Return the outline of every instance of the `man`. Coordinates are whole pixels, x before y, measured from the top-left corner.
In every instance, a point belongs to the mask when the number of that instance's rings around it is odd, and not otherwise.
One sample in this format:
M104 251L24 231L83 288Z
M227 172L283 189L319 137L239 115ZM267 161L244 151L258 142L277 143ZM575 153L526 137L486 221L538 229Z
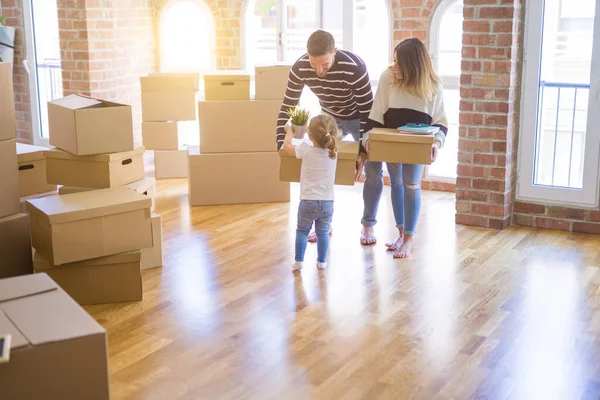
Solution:
M284 99L279 113L277 125L277 150L281 148L286 135L284 128L289 119L287 110L295 107L298 103L304 86L308 86L318 98L322 111L334 117L339 128L345 135L350 134L356 142L361 139L370 112L373 99L370 81L366 66L360 57L350 52L339 50L335 47L335 40L331 34L322 30L316 30L309 38L307 44L307 53L302 56L294 63L289 74L288 84ZM315 232L311 232L307 240L314 243L317 239ZM364 158L358 157L358 171L361 171ZM361 144L361 152L366 153Z

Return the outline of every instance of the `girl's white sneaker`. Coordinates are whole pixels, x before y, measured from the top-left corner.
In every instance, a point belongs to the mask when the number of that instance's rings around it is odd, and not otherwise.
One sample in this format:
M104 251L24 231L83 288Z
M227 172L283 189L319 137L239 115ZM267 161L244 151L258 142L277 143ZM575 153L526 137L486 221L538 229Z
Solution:
M327 267L327 262L322 262L324 263L318 262L317 263L317 268L321 270L326 269Z
M299 261L295 261L293 264L292 269L294 271L298 271L302 269L303 267L303 262Z

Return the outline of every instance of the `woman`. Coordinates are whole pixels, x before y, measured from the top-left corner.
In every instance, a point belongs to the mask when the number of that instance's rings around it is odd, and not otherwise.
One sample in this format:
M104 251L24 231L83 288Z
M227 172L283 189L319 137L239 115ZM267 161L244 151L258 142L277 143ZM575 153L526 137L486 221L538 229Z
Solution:
M435 160L439 148L443 147L447 130L447 120L444 108L441 80L433 68L431 60L423 43L417 37L403 40L395 49L394 65L382 73L363 139L364 148L369 152L369 130L374 127L395 128L411 123L422 123L439 127L440 131L436 133L432 151L432 160ZM386 244L388 250L394 252L394 258L405 258L409 256L412 248L421 204L421 178L425 165L386 163L390 177L392 205L396 224L399 234L396 240ZM363 190L364 208L361 241L362 245L372 245L376 243L374 232L377 211L383 188L382 163L367 161L364 166L366 178Z

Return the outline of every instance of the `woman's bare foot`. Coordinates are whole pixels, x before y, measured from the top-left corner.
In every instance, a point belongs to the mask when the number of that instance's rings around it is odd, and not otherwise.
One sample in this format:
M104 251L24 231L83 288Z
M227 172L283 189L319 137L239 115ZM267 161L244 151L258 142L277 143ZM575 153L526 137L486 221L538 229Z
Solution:
M400 228L398 229L399 233L398 237L395 241L386 243L387 250L390 251L395 251L399 250L399 249L404 242L404 238L403 229Z
M374 234L374 228L372 227L364 227L363 225L363 231L362 229L360 241L362 245L373 245L377 242L376 238Z
M315 231L311 231L313 232L310 232L308 237L307 240L310 243L314 243L318 241L318 239ZM332 235L332 228L330 228L329 235Z
M411 235L406 235L404 241L398 249L393 255L394 258L408 258L410 255L414 240Z

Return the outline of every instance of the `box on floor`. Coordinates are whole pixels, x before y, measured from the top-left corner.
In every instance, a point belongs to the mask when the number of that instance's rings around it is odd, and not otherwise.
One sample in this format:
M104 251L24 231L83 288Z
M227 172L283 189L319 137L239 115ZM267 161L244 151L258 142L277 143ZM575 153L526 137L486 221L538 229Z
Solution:
M22 197L54 191L57 189L57 185L47 184L47 178L46 161L43 153L49 149L47 148L19 143L17 143L18 170L20 189L20 196Z
M20 191L19 187L18 166L16 148L16 139L10 139L8 140L0 141L0 218L18 213L20 212L19 195Z
M11 348L8 362L0 365L0 385L3 399L51 400L77 399L96 400L109 400L108 357L106 331L53 281L45 274L34 274L26 276L0 280L0 332L11 334Z
M31 224L31 232L33 248L54 265L58 265L153 247L151 220L151 199L125 187L118 187L72 194L65 196L51 196L28 201L28 207Z
M432 146L435 140L434 135L430 134L413 134L399 133L396 129L378 128L374 128L370 133L369 139L370 147L369 160L376 162L383 162L430 165L431 161Z
M152 213L152 228L153 246L149 248L141 249L141 270L163 267L163 247L162 243L163 239L162 232L162 219L160 215Z
M223 70L204 74L205 100L210 101L221 101L250 100L250 75L245 71L236 70L230 71Z
M154 153L155 179L169 179L188 178L188 155L187 146L182 146L181 150L155 150Z
M19 213L4 218L0 218L0 279L5 278L29 274L33 273L31 241L30 224L30 220L27 214Z
M14 100L12 69L11 63L5 62L0 62L0 141L2 141L16 138L16 120Z
M155 202L156 189L155 182L155 178L147 177L143 179L123 186L147 196L152 199L152 205L151 210L154 210ZM62 186L58 188L58 195L64 195L85 192L94 190L98 189L90 188L86 188L67 186Z
M287 87L291 65L282 65L258 66L255 67L255 84L256 100L279 100L280 103L283 100Z

